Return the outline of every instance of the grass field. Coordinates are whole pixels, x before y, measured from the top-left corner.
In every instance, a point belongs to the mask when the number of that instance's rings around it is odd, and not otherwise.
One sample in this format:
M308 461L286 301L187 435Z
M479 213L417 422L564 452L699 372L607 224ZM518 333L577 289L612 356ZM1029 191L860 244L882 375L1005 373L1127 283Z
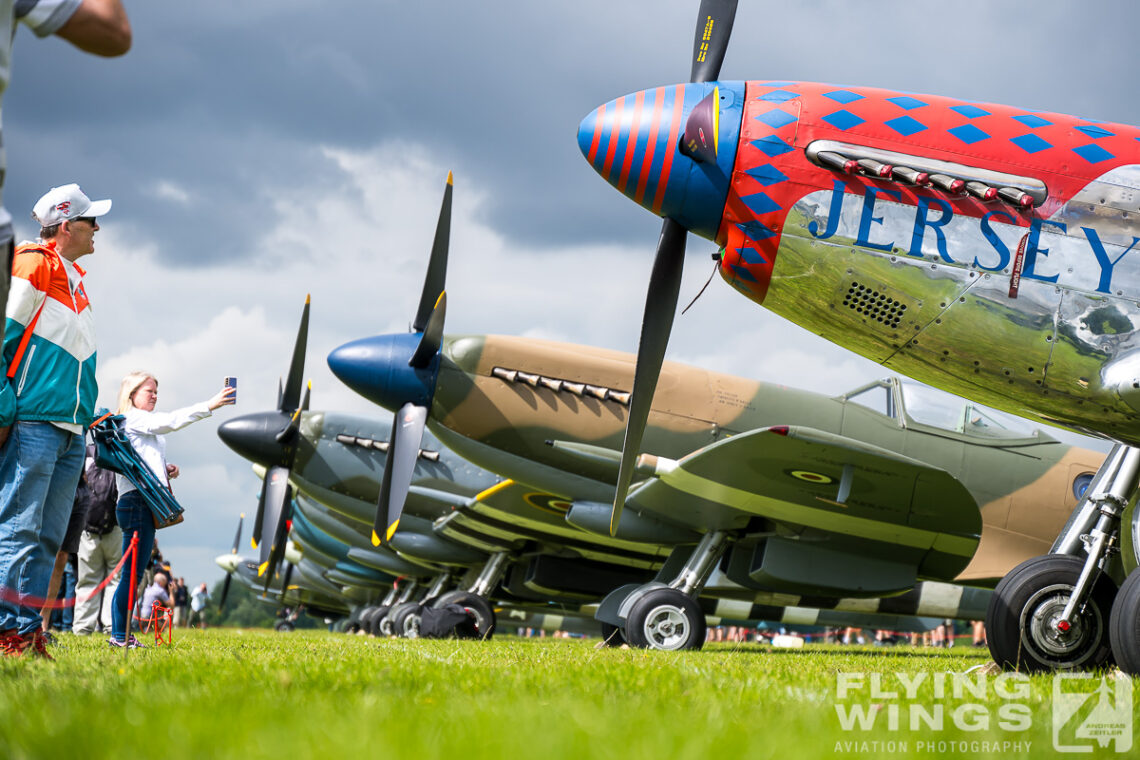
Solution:
M760 645L712 645L701 652L671 653L593 648L593 641L499 638L489 642L388 640L311 631L286 634L258 631L215 630L176 632L173 646L132 651L111 650L100 637L63 637L54 650L57 662L0 660L0 758L236 758L378 757L451 758L489 757L662 758L692 757L797 759L805 757L910 755L1053 757L1051 712L1053 679L1049 676L999 682L983 676L983 695L954 694L949 673L961 673L988 660L979 650L810 646L801 650L776 650ZM942 729L908 723L911 705L944 718ZM847 714L866 710L875 727L844 729L836 704ZM885 722L897 708L901 725L895 731ZM908 699L898 672L909 680L916 698ZM841 679L848 689L841 697L836 688ZM934 688L942 678L945 696Z

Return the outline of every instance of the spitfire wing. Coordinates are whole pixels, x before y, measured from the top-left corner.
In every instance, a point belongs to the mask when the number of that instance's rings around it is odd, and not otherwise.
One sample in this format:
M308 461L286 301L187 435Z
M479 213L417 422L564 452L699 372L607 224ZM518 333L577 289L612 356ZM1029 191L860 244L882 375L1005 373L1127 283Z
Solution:
M678 461L643 456L638 471L654 475L631 494L629 507L650 509L665 516L728 508L767 521L774 531L816 540L850 553L863 551L913 565L918 576L949 580L964 568L977 548L982 525L979 507L962 483L945 471L867 443L805 427L772 427L734 436L704 448Z

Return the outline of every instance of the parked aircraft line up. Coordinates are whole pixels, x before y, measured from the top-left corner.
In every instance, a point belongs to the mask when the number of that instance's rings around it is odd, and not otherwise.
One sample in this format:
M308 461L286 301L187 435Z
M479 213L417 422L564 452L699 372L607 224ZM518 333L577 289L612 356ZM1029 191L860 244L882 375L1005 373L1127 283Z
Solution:
M303 383L308 303L276 410L231 419L218 435L264 477L253 532L258 556L224 555L219 564L272 599L325 611L371 632L413 635L460 609L459 635L490 637L500 616L592 620L610 641L661 649L700 648L708 619L924 630L942 618L985 619L990 652L1002 667L1037 670L1118 666L1140 673L1140 515L1134 507L1140 484L1140 257L1140 129L938 96L803 82L720 80L736 9L736 0L701 1L690 82L621 96L591 111L579 125L578 143L589 164L621 193L664 219L649 283L638 355L519 337L444 332L453 180L448 178L419 304L409 332L351 340L327 356L337 379L393 415L392 423L312 409ZM833 398L664 361L689 232L718 243L720 274L732 288L783 317L925 385L893 376ZM1059 442L1023 418L1112 439L1109 455Z

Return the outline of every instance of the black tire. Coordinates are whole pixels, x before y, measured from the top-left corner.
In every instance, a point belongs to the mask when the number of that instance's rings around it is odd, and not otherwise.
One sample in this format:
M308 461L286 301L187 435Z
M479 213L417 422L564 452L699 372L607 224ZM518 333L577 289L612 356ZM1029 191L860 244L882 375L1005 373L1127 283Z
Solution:
M387 606L376 607L374 612L370 618L370 622L367 631L374 636L381 636L385 635L381 630L381 625L391 608Z
M987 610L985 625L989 650L995 662L1003 668L1029 672L1099 668L1110 664L1112 654L1109 639L1109 616L1117 589L1114 582L1102 572L1095 580L1083 612L1075 616L1067 633L1058 632L1052 622L1060 615L1080 575L1084 562L1076 557L1067 555L1046 555L1027 560L1012 570L996 587Z
M379 631L376 635L383 637L398 635L397 631L393 627L395 616L408 606L415 606L419 602L405 602L391 606L385 615L377 617L376 622Z
M356 628L350 632L355 633L361 631L368 634L370 627L370 622L375 613L376 607L370 606L363 609L356 620Z
M623 631L620 627L612 625L603 621L600 621L601 630L604 644L609 647L618 647L627 644Z
M295 629L295 625L291 621L285 620L277 622L274 627L277 632L282 633L292 633Z
M460 626L456 633L459 638L469 638L487 640L492 638L496 624L496 616L493 609L488 601L479 595L463 590L453 590L438 597L433 606L437 608L449 604L457 604L467 609L472 618L473 626L466 627Z
M401 605L391 611L388 617L391 621L391 629L393 633L401 638L418 638L420 618L422 611L422 604L415 602Z
M706 626L704 615L696 601L687 595L670 588L656 588L645 594L635 602L628 614L625 631L625 639L631 646L672 651L701 648L705 640Z
M1131 572L1120 588L1112 607L1110 619L1109 631L1112 651L1117 665L1126 673L1133 675L1140 675L1140 568Z

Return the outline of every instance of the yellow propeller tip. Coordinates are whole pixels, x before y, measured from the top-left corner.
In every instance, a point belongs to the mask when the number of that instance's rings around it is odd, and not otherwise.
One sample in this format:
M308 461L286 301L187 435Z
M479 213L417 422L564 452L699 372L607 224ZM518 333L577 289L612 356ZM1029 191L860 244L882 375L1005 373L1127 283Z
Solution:
M453 175L451 171L449 171L447 179L447 183L449 186L454 184L453 183Z
M258 572L258 576L260 577L266 572L269 563L266 562L259 565Z
M258 543L256 539L257 538L251 538L251 546L254 550L258 548Z
M311 301L311 294L307 294L306 297L306 305L310 305Z
M244 519L245 515L244 513L240 513L239 516L240 519Z
M381 540L378 535L374 530L371 536L371 541L373 546L380 546Z
M399 521L398 519L388 527L386 537L389 542L392 538L398 527Z

